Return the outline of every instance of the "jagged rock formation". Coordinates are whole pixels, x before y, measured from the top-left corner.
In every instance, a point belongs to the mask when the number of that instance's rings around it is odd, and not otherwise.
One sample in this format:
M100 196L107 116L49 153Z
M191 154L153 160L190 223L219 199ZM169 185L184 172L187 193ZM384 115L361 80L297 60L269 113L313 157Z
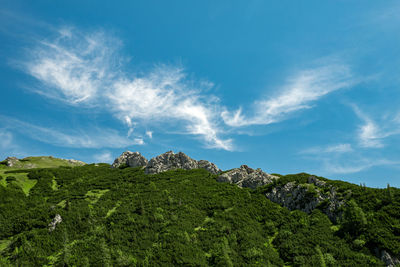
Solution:
M332 221L336 221L341 214L340 207L344 205L346 201L338 199L336 189L332 186L328 186L325 182L318 179L314 176L309 176L307 184L299 184L295 182L289 182L282 186L275 186L270 192L266 193L266 197L272 201L286 207L291 210L300 210L309 213L321 204L321 209Z
M50 223L48 227L49 227L49 232L51 232L55 230L57 224L61 223L62 221L62 217L58 214L56 214L52 221Z
M201 168L206 170L213 174L218 174L221 170L214 164L205 160L198 161L191 158L182 152L176 154L171 151L162 154L150 160L145 169L145 173L152 174L163 172L167 170L176 169L185 169L183 170L197 169Z
M115 159L112 165L112 167L117 168L123 165L125 165L129 167L137 167L141 166L144 167L148 164L148 160L138 152L124 151L119 157Z
M145 173L150 174L154 174L174 169L182 169L186 170L195 169L205 169L214 175L222 171L214 164L208 161L204 160L200 160L198 161L191 158L182 152L176 153L169 151L147 161L147 159L138 152L133 152L127 151L123 153L116 159L112 165L112 167L116 168L121 166L125 164L129 167L136 167L140 166L145 167Z
M220 175L217 180L220 182L226 182L233 183L241 187L248 187L253 189L273 182L274 180L280 177L272 175L264 172L259 168L255 170L251 168L246 165L242 165L240 168L236 168L229 171Z

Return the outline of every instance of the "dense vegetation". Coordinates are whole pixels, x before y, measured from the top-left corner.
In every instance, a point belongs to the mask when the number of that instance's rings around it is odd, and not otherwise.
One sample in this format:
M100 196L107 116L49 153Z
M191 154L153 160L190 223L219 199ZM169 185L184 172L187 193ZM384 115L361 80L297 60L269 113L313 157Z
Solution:
M342 220L335 225L317 208L310 215L300 211L290 211L268 200L263 193L268 186L255 190L238 188L234 185L216 182L216 177L203 170L176 170L154 175L147 175L139 168L112 169L108 164L93 164L85 166L3 171L0 189L0 265L37 266L136 266L204 266L208 265L231 266L383 266L383 262L376 256L375 248L383 249L395 255L400 255L400 194L397 188L373 189L337 181L331 181L343 195L348 196L348 205L344 208ZM305 174L282 176L277 183L284 183L290 181L305 182ZM25 173L33 185L27 193L19 179L21 173ZM53 231L49 231L49 224L57 214L61 215L62 220Z

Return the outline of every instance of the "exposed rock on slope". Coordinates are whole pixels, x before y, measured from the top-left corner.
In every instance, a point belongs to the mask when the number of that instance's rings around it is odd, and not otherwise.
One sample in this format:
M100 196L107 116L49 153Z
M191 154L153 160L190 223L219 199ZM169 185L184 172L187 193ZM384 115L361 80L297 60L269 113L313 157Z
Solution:
M387 251L383 250L379 251L377 248L378 255L380 259L384 262L387 267L392 267L399 266L400 264L400 260L397 258L389 254Z
M6 165L9 167L13 167L18 161L19 163L19 159L15 157L8 157L5 159Z
M136 167L140 166L145 167L145 173L150 174L154 174L174 169L183 169L187 170L200 168L205 169L211 173L216 174L222 171L217 166L209 161L203 160L198 161L191 158L185 154L181 152L176 154L171 151L164 153L154 158L149 161L138 152L133 152L127 151L123 153L116 159L112 165L115 168L119 167L124 164L130 167Z
M125 165L129 167L137 167L141 166L144 167L148 164L148 160L138 152L135 152L127 151L122 153L119 157L115 159L113 165L112 163L112 167L117 168L123 165Z
M145 172L151 174L163 172L167 170L176 169L182 169L187 170L200 168L205 169L211 173L216 174L222 171L214 164L205 160L198 161L191 158L182 152L176 153L169 151L156 157L150 160L146 167Z
M246 165L242 165L240 168L236 168L229 171L220 175L217 180L220 182L227 182L236 184L241 187L248 187L253 189L273 182L274 180L280 177L272 175L264 172L259 168L255 170L251 168Z
M66 160L69 164L70 163L77 166L81 166L86 165L86 163L82 161L73 159L68 159Z
M335 187L329 186L323 181L319 180L314 176L309 176L307 184L299 184L295 182L289 182L282 186L275 186L270 192L266 193L267 198L274 202L286 207L291 210L300 210L309 213L319 205L324 205L320 208L331 220L335 221L340 214L341 213L339 209L345 202L337 197Z
M54 231L57 225L58 224L62 222L62 217L58 214L56 214L52 221L50 223L48 227L49 231L50 232Z

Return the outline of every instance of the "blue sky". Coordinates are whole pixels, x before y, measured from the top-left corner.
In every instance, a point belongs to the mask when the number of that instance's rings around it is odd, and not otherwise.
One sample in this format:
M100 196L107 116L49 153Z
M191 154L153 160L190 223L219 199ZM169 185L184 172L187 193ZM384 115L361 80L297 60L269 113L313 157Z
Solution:
M305 172L375 187L400 186L400 34L400 5L395 1L123 1L8 1L0 0L0 75L1 79L0 118L0 157L12 156L49 155L92 162L110 162L124 150L139 151L149 158L169 150L182 151L196 159L208 159L224 170L244 164L270 172L283 174Z

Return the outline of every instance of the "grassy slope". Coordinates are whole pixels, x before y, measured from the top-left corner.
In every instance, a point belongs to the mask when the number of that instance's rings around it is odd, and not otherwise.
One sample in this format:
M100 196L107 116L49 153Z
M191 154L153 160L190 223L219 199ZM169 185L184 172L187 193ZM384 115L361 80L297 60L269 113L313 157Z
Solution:
M229 266L235 265L250 266L298 266L303 265L324 266L381 266L382 262L374 256L372 248L378 244L393 252L400 247L396 235L399 214L391 214L392 222L384 233L390 242L381 244L377 237L375 242L368 239L367 232L356 235L346 231L345 225L333 225L326 216L317 210L309 215L299 211L290 212L265 198L261 190L241 189L233 185L216 182L215 177L203 170L182 171L178 170L155 175L145 175L141 169L112 169L105 164L71 168L64 168L30 171L29 178L38 181L26 197L18 187L9 185L0 190L0 215L0 240L11 240L0 254L0 263L9 261L12 265L61 265L80 266L86 265L143 266L175 266L179 265L196 266L212 265ZM384 198L379 191L365 194L362 188L344 183L336 185L345 192L350 186L358 199L364 202L363 208L369 217L368 226L373 230L377 224L382 231L388 215L379 209L384 209L388 212L395 212L383 204ZM63 220L51 234L46 227L56 214L60 214ZM298 180L304 183L305 174L283 177L282 181ZM367 206L376 199L380 201L380 206ZM393 189L393 198L399 199L398 189ZM56 180L57 190L52 182Z
M17 181L13 181L10 183L14 183L19 186L23 190L26 195L29 195L29 192L34 185L35 185L37 181L28 179L28 172L8 173L12 171L17 171L25 169L40 168L54 168L62 166L71 166L69 167L79 166L80 164L69 162L68 160L51 157L43 156L38 157L27 157L18 161L14 166L10 167L6 166L4 161L0 166L0 185L5 187L7 184L6 177L11 176L15 177Z

